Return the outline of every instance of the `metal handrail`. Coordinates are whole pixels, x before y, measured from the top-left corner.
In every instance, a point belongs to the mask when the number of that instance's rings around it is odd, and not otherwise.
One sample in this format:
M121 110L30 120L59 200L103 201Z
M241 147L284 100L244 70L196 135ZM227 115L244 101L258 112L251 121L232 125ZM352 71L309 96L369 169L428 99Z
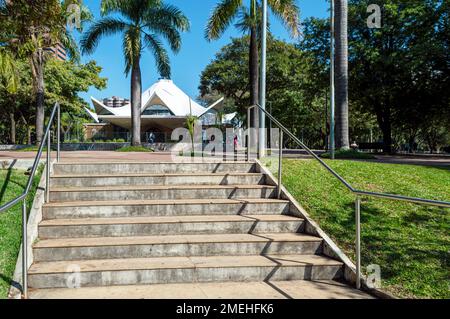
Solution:
M33 182L43 151L45 145L47 145L46 176L46 192L45 201L49 202L50 175L51 138L51 128L56 114L57 118L57 160L59 163L60 157L60 131L61 126L60 107L59 103L55 103L54 107L51 113L45 132L43 136L36 156L24 191L21 195L5 204L0 207L0 214L22 201L22 293L25 300L28 296L27 277L28 268L27 261L28 256L27 245L27 215L26 198L30 192Z
M388 199L399 201L403 201L417 204L435 206L439 207L450 208L450 202L411 197L407 196L359 190L355 188L341 176L336 172L309 148L291 132L278 121L274 116L257 104L256 104L248 108L248 117L250 116L250 112L253 108L257 107L277 126L288 136L298 144L309 154L315 159L329 172L335 177L349 190L356 195L355 207L356 229L356 286L359 290L361 286L361 263L360 240L360 215L361 197L365 196L368 197L372 197ZM281 161L282 151L281 151L283 142L282 138L283 134L280 134L280 163ZM278 174L279 177L278 182L279 182L278 189L281 190L281 173L279 170ZM248 142L247 152L250 153L250 142ZM250 121L248 118L248 130L250 127ZM279 164L279 169L283 167ZM246 157L249 158L249 153Z

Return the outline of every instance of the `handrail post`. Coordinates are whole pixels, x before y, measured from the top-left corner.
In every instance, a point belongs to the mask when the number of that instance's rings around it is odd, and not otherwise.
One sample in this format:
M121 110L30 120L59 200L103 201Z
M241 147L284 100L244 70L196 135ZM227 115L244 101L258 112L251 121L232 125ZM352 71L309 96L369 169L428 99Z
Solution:
M46 169L46 191L45 202L48 203L50 199L50 165L51 141L51 131L49 131L47 137L47 144Z
M361 213L361 197L357 195L355 203L355 216L356 238L356 288L359 289L361 288Z
M279 154L278 173L278 178L277 197L279 199L281 199L282 187L282 170L283 164L282 166L283 148L283 132L284 131L280 130L279 139Z
M24 299L28 299L28 294L27 273L28 269L27 238L27 212L26 197L22 202L22 294Z
M60 160L60 155L61 131L61 119L60 104L58 104L57 109L57 162L61 161Z

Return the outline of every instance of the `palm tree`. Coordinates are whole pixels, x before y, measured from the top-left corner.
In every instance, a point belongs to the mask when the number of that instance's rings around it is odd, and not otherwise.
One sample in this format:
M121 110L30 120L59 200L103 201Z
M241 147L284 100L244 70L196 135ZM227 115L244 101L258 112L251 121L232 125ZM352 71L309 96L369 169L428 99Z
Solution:
M245 6L244 0L221 0L214 9L208 21L205 33L205 38L209 41L218 39L225 31L235 18L238 18L237 28L244 32L248 32L250 36L249 55L249 67L250 101L252 105L259 103L259 72L258 35L262 19L261 14L261 0L249 0L249 7ZM299 34L299 9L295 3L295 0L268 0L268 4L275 16L277 16L291 33L292 37L297 37ZM251 125L258 128L258 111L255 107Z
M335 74L336 96L336 124L335 128L336 132L336 149L349 149L350 147L349 139L348 102L348 0L335 0L335 18L336 44L335 58L336 62L335 66L336 70Z
M162 0L103 0L101 6L102 19L94 24L82 37L81 44L83 53L92 53L103 36L121 33L123 38L122 42L125 61L125 75L131 73L132 137L132 146L139 146L141 142L140 130L141 114L141 100L142 90L140 60L145 49L149 49L154 55L159 74L165 78L170 78L171 71L168 53L159 38L161 36L167 40L172 51L179 52L181 45L181 37L180 32L189 30L189 22L186 16L177 8L171 5L164 4Z

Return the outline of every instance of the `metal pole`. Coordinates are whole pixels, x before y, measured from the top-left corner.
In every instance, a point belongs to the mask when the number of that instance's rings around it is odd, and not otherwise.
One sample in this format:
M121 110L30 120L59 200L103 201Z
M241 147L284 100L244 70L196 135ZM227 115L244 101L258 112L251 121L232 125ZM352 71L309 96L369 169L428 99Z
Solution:
M261 33L262 37L261 42L261 60L260 83L260 96L259 98L261 107L264 111L266 108L266 76L267 54L267 19L268 21L267 12L268 14L267 5L267 0L262 0L262 27ZM266 140L265 117L265 112L259 112L259 121L260 125L258 145L259 145L259 154L258 152L259 159L265 155L266 143L265 145Z
M61 161L60 160L60 146L61 140L60 142L61 135L60 137L61 131L61 119L60 106L58 103L57 118L57 162Z
M251 138L252 131L251 130L251 111L252 107L249 107L247 110L247 159L249 162L250 158Z
M330 120L330 143L331 159L335 159L335 77L334 79L335 71L335 32L334 23L335 19L334 15L335 11L334 4L334 0L331 0L331 11L330 9L331 14L330 25L331 30L330 37L331 41L330 70L330 87L331 85L330 94L331 107Z
M46 164L46 191L45 202L49 203L50 189L50 163L51 143L51 131L49 131L47 137L47 155L46 159L47 163Z
M361 199L358 195L355 202L355 216L356 238L356 288L359 289L361 288L361 229L360 220L361 216L360 215Z
M279 141L279 156L278 175L278 179L277 198L280 199L281 197L282 178L282 166L283 148L283 132L284 131L280 130Z
M26 200L25 198L22 202L22 294L24 299L28 299L28 294L27 273L28 266L27 245L27 209Z
M246 154L246 160L248 163L250 159L249 156L249 137L250 136L246 135L246 145L247 149Z

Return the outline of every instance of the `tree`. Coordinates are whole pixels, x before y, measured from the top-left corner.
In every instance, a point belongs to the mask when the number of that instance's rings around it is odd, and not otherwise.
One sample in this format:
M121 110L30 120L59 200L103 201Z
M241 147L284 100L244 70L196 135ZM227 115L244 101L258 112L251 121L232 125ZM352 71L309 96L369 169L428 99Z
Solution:
M349 136L349 124L348 120L349 116L348 111L348 4L347 0L335 0L335 20L336 44L335 58L336 62L335 66L336 70L335 74L336 96L336 147L339 149L350 149Z
M349 11L349 82L352 89L349 93L349 109L357 116L351 116L350 128L363 127L354 122L359 114L366 114L375 119L382 136L380 140L386 153L391 153L406 143L409 149L417 148L417 143L422 143L421 147L426 147L423 142L425 129L430 123L444 127L450 120L450 89L450 66L448 62L449 42L449 2L440 0L419 0L406 3L401 0L349 0ZM313 64L317 69L317 74L326 74L329 69L329 59L323 57L329 56L329 23L323 19L306 20L304 27L304 37L299 45L301 49L312 53ZM371 29L366 26L368 4L378 4L382 9L382 29ZM356 133L355 129L350 129L350 133Z
M102 89L106 87L106 79L99 76L102 68L92 61L85 64L80 64L73 61L60 61L53 58L48 60L44 69L44 81L48 84L46 92L45 108L49 109L53 106L55 102L59 102L61 106L63 130L67 132L81 119L88 119L84 108L90 105L79 96L79 92L87 92L92 85L98 89ZM17 142L31 144L32 131L35 114L33 110L32 99L32 81L29 76L30 72L30 66L27 60L21 59L16 59L14 63L19 81L14 95L7 91L4 86L0 85L0 123L10 128L11 120L11 115L14 115L17 132ZM6 140L9 136L0 135L0 140ZM66 126L64 122L65 118L69 119Z
M250 0L250 6L246 7L243 0L221 0L212 13L209 19L205 32L205 38L210 41L218 39L237 16L239 20L236 26L243 32L248 33L250 37L248 55L248 75L250 91L250 103L254 105L259 103L259 73L258 34L261 24L261 3L257 0ZM274 15L278 17L282 21L293 37L299 36L299 10L294 0L268 0L268 4ZM258 128L258 109L255 107L251 125Z
M16 131L15 108L15 101L14 97L17 93L19 85L19 73L16 65L17 62L14 56L4 48L0 46L0 86L11 98L8 112L10 121L10 140L11 144L16 144Z
M140 132L141 128L141 108L142 90L140 60L145 49L149 49L153 53L158 71L162 77L170 78L171 72L169 57L167 52L159 38L161 36L166 39L170 47L175 52L179 52L181 45L181 32L189 30L189 22L185 15L176 7L164 3L160 0L103 0L101 5L102 19L93 24L83 36L81 42L83 53L92 53L103 36L122 32L123 42L123 50L125 61L125 75L131 73L132 136L132 143L135 147L141 144Z
M267 82L267 105L277 119L299 137L303 137L304 141L312 147L324 147L326 132L326 115L324 111L326 100L325 94L316 94L321 88L317 81L317 75L313 66L312 54L303 52L294 45L273 38L269 35L267 62L268 73ZM214 60L206 67L201 76L201 84L199 88L202 97L217 93L223 94L228 102L234 101L234 110L230 108L226 112L237 111L242 119L245 115L250 98L250 91L248 85L248 75L247 68L249 35L241 38L232 39L232 43L225 46L217 54Z
M12 1L3 1L0 5L0 11L9 21L9 37L2 42L27 56L31 67L33 89L35 97L36 113L36 143L40 144L44 131L44 126L45 110L44 106L45 92L44 69L45 64L50 54L47 49L58 45L62 45L71 58L78 59L78 54L77 45L66 23L70 14L68 10L69 5L76 4L82 6L80 20L90 19L90 12L82 5L80 0L69 0L65 1L53 0L16 0Z

